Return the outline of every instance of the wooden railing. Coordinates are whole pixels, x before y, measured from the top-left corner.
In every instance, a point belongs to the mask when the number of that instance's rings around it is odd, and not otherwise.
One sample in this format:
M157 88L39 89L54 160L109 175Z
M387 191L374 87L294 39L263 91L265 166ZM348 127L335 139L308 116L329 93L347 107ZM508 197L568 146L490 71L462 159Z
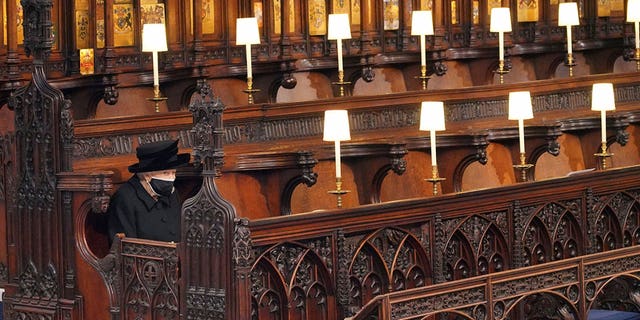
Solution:
M293 311L291 305L296 305L296 311L316 314L319 306L326 310L322 318L332 318L334 314L347 316L358 310L377 295L490 274L635 245L639 242L640 191L636 176L640 171L640 166L622 169L466 193L453 194L427 199L417 199L365 206L348 210L335 210L268 219L250 221L251 238L256 256L252 271L254 305L259 313L269 306L278 305L276 315L282 316ZM313 287L319 288L313 292L307 291ZM270 297L266 292L278 292Z
M369 205L353 209L333 210L251 221L241 219L217 224L216 219L225 220L218 210L186 211L182 227L188 236L179 245L125 238L116 240L110 254L99 262L105 283L115 298L110 309L124 319L147 317L173 319L178 316L199 319L223 319L225 312L235 312L233 319L340 319L351 316L355 319L415 319L444 313L477 319L527 318L536 313L552 318L585 319L590 309L640 310L636 290L640 248L640 184L637 179L640 169L636 166L563 178L471 192ZM205 237L189 236L194 228L202 230L220 230ZM203 282L233 283L231 287L219 288L203 286ZM216 262L227 256L229 265ZM196 205L207 200L197 197ZM208 242L217 239L226 243Z
M351 320L378 319L435 319L437 315L454 314L470 319L528 319L527 315L535 315L539 318L550 319L588 319L590 310L615 307L614 311L626 311L630 304L634 306L633 311L638 311L637 275L640 270L640 246L628 247L514 270L505 271L411 290L399 291L377 296L356 315L346 319Z

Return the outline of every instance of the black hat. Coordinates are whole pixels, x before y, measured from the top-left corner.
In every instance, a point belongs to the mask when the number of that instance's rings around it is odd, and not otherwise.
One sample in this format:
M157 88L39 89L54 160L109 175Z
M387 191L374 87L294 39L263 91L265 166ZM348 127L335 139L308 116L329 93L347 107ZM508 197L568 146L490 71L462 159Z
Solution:
M138 163L129 166L128 170L133 173L157 171L171 169L187 164L190 159L190 154L186 153L178 154L178 140L167 140L143 144L137 147L136 151L136 155L139 161Z

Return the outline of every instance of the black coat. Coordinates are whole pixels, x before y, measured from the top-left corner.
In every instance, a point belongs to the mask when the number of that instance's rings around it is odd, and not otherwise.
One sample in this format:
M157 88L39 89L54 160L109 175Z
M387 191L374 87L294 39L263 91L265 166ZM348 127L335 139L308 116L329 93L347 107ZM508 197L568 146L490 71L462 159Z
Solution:
M134 176L121 186L112 197L108 209L108 229L110 238L112 241L116 233L124 233L126 237L140 238L152 240L178 242L180 239L180 221L181 205L175 190L170 197L162 197L156 201L143 187L138 177Z

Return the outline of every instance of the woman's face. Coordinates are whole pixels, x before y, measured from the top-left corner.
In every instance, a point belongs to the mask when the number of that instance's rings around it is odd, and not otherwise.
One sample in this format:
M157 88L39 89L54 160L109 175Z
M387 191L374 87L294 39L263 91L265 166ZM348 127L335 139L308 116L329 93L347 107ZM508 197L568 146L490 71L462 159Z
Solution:
M176 169L169 169L167 170L163 170L148 172L146 174L147 179L155 178L163 180L175 180L176 174Z

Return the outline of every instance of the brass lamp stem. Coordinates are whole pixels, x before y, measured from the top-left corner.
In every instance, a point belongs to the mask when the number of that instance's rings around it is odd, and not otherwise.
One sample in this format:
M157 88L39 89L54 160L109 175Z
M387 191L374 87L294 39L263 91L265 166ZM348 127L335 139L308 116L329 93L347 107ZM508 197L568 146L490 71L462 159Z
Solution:
M500 84L504 84L504 60L499 60L499 76Z
M600 161L600 169L602 170L606 170L608 166L607 162L607 158L613 157L613 153L609 153L607 150L607 144L606 142L602 142L601 147L601 152L599 153L595 153L594 156L598 157Z
M421 65L421 74L419 77L420 80L421 78L422 90L426 90L428 81L430 78L431 77L427 76L427 69L426 65Z
M167 97L162 97L161 94L159 87L159 85L154 85L154 96L151 98L147 98L148 101L150 101L154 102L155 110L155 112L159 112L159 103L168 99Z
M520 154L520 160L519 164L512 166L515 168L519 170L521 175L520 177L522 182L526 182L528 180L527 177L527 171L535 165L526 163L526 153L522 152Z
M337 208L342 208L342 195L346 194L347 193L351 191L347 190L342 190L342 184L341 177L336 177L336 190L331 190L327 192L330 194L334 194L337 198Z
M573 54L572 53L568 53L567 58L567 65L569 69L569 76L572 77L573 77L573 67L576 65L573 58Z
M432 167L432 177L424 180L432 183L433 187L433 196L438 195L438 184L443 181L447 179L440 177L439 178L439 173L437 165L433 166Z
M253 89L253 82L252 77L247 77L247 89L246 89L242 91L248 94L248 104L253 104L254 102L253 94L260 91L259 89Z
M339 86L339 93L340 97L344 97L345 95L345 86L350 84L350 82L345 82L344 79L344 72L343 70L339 70L338 73L338 81L336 82L331 83Z

